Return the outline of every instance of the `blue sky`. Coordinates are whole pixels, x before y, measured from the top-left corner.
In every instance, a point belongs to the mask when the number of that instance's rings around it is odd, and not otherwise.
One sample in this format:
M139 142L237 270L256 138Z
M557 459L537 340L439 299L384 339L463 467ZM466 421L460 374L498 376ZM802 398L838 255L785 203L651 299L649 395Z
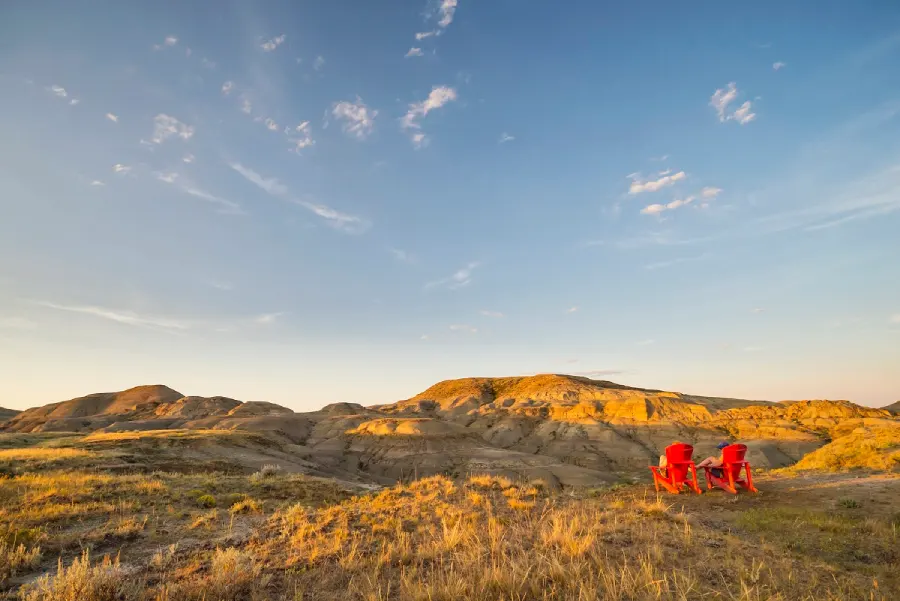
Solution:
M745 398L846 398L877 406L900 398L900 6L887 2L761 2L748 7L708 4L437 0L309 2L187 2L3 3L0 18L0 405L17 408L146 383L165 383L185 393L274 401L304 411L332 401L386 402L408 397L443 378L548 372L585 374L640 386Z

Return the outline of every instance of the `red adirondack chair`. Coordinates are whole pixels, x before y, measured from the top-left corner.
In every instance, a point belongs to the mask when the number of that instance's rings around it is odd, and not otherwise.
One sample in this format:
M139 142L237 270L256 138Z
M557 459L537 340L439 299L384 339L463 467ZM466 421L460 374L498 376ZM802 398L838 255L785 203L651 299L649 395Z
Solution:
M673 494L679 494L684 485L697 494L702 494L698 482L696 468L692 458L693 446L681 443L668 446L665 450L667 465L664 469L657 466L650 466L657 493L661 486Z
M750 492L759 492L752 483L751 466L745 459L747 448L745 444L733 444L722 449L723 465L719 468L712 468L704 466L707 490L711 490L714 486L736 495L738 486ZM721 478L712 473L712 469L721 469L723 474ZM740 477L742 468L745 472L745 478Z

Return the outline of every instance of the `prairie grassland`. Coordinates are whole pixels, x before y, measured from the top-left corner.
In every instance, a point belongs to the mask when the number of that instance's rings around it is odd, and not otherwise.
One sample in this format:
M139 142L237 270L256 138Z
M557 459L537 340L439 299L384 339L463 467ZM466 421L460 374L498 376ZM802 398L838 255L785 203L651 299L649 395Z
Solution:
M692 600L771 601L860 599L883 601L900 598L900 514L894 501L900 492L900 476L852 480L843 475L760 478L761 495L732 497L724 494L658 496L644 484L605 490L550 492L542 482L516 482L500 476L477 475L461 481L435 476L356 496L333 481L286 473L274 465L261 465L256 473L131 472L119 469L133 442L146 442L147 435L36 438L11 459L8 474L0 477L0 597L30 601L195 601L282 600L437 601L454 599L525 601L576 600ZM50 446L93 452L94 468L59 469L37 450ZM106 469L112 456L119 461L115 470ZM66 459L77 463L85 458L76 454Z
M894 599L898 590L872 573L845 569L841 562L794 553L782 545L757 538L752 530L763 521L751 517L748 531L704 525L703 517L686 506L676 508L671 497L658 498L643 487L587 498L546 494L540 483L513 484L501 478L480 477L462 483L434 476L330 505L316 507L288 504L261 518L254 530L235 540L207 538L208 544L185 548L173 543L140 562L79 555L19 591L26 601L63 601L75 589L85 601L128 600L350 599L359 600L507 600L596 599L683 600L708 598L746 601L791 600ZM715 511L715 503L734 504L723 496L706 503L706 511ZM770 526L780 527L793 517L776 515ZM897 537L882 529L873 529L869 537ZM876 557L887 570L898 558Z

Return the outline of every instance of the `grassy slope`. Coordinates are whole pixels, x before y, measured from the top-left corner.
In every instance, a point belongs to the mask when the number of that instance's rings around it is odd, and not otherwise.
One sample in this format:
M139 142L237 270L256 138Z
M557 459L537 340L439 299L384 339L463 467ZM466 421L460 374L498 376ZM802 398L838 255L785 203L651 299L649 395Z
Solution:
M355 497L330 482L277 472L251 477L234 472L137 474L98 468L129 453L129 437L115 437L115 445L86 445L81 437L33 435L0 440L9 476L0 479L0 589L15 597L17 587L26 601L61 601L77 587L79 601L206 599L408 600L693 599L704 597L752 601L771 599L900 599L900 516L895 501L900 491L900 477L849 479L845 476L759 478L760 495L734 497L717 492L696 496L657 496L644 485L563 495L548 494L539 483L514 484L502 478L483 476L457 482L438 476Z
M886 424L886 425L857 428L850 432L836 438L828 444L806 455L796 464L788 469L793 471L816 470L833 471L855 469L864 469L882 471L900 471L900 424Z

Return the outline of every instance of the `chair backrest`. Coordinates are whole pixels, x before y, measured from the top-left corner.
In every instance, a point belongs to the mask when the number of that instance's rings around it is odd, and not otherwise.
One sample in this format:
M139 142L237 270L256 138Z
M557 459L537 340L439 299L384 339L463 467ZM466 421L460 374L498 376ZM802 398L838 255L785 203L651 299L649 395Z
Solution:
M738 479L741 471L741 465L733 465L731 464L742 462L744 461L747 450L747 446L743 444L733 444L726 447L722 450L722 455L723 463L727 468L731 470L734 479Z
M676 483L685 482L689 474L689 469L685 462L692 462L693 446L685 443L678 443L666 447L665 452L668 466L667 469Z

